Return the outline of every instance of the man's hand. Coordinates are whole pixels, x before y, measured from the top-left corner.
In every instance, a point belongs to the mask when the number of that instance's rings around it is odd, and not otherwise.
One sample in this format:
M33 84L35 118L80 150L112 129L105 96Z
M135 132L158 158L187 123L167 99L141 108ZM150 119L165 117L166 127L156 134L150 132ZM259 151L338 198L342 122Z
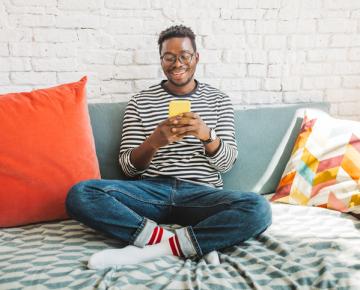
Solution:
M171 129L172 133L177 134L177 136L182 138L185 136L191 135L196 137L201 141L209 140L210 136L210 129L197 113L189 112L188 113L184 113L179 116L174 120L172 122L173 126ZM214 155L220 147L220 140L221 139L217 138L213 141L205 145L204 144L206 153L210 156Z
M159 123L159 124L154 131L149 137L147 141L154 149L158 149L171 143L178 141L179 141L186 135L181 135L177 132L173 130L175 128L177 121L181 119L180 115L179 115L167 119Z
M174 120L171 121L172 125L171 132L179 137L183 138L185 136L191 135L203 141L209 139L210 129L197 113L188 112L177 116Z
M157 150L171 143L182 140L186 136L192 135L203 141L209 139L210 131L209 127L205 123L198 114L191 112L187 112L167 119L159 123L153 133L138 147L132 151L131 157L131 161L136 168L141 169L145 169L150 163ZM217 151L220 145L220 140L218 137L215 141L205 145L206 153L211 156Z

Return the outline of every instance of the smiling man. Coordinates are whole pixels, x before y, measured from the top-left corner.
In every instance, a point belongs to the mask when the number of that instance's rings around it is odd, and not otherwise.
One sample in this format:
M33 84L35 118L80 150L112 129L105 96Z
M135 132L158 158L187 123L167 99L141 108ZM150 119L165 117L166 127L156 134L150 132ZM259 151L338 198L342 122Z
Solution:
M158 40L161 66L167 79L132 97L127 106L124 117L119 159L120 164L125 174L134 179L128 180L88 180L75 185L69 192L66 203L69 215L86 225L130 244L125 248L104 250L93 255L89 260L88 267L94 269L144 262L166 255L173 255L179 257L201 257L216 250L238 244L263 232L271 224L271 211L268 202L260 195L223 189L221 173L230 170L237 158L237 147L235 137L233 108L228 96L210 85L198 82L194 76L199 59L194 34L190 28L181 25L170 27L161 33ZM169 102L174 100L187 100L191 102L191 111L182 113L172 117L168 116ZM182 226L173 232L163 228L160 224L176 224Z

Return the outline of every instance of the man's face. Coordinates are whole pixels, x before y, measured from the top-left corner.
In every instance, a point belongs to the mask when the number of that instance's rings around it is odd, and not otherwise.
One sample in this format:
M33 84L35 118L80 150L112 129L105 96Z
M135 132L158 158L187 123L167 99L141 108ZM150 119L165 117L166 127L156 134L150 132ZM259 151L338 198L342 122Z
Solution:
M164 73L169 81L174 85L178 87L184 86L190 83L193 79L196 68L199 58L198 53L194 51L192 44L190 39L186 37L184 38L175 37L166 40L162 43L161 58L161 63Z

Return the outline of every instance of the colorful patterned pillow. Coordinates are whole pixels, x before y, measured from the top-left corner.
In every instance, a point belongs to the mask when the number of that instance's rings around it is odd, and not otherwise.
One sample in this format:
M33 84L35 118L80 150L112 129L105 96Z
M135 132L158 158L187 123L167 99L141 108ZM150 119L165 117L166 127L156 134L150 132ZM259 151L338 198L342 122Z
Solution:
M306 110L300 132L296 141L291 155L276 191L271 201L300 205L317 206L345 212L360 213L360 123L355 121L335 119L323 112L315 110Z

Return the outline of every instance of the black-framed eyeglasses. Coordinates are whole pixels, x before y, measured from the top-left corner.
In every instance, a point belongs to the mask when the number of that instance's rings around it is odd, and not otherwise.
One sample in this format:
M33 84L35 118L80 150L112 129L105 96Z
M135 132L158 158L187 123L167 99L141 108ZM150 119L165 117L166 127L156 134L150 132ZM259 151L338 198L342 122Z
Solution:
M181 64L189 65L192 61L193 57L195 54L196 53L184 52L179 55L177 55L170 53L166 53L160 57L161 61L166 65L170 65L174 64L178 58Z

